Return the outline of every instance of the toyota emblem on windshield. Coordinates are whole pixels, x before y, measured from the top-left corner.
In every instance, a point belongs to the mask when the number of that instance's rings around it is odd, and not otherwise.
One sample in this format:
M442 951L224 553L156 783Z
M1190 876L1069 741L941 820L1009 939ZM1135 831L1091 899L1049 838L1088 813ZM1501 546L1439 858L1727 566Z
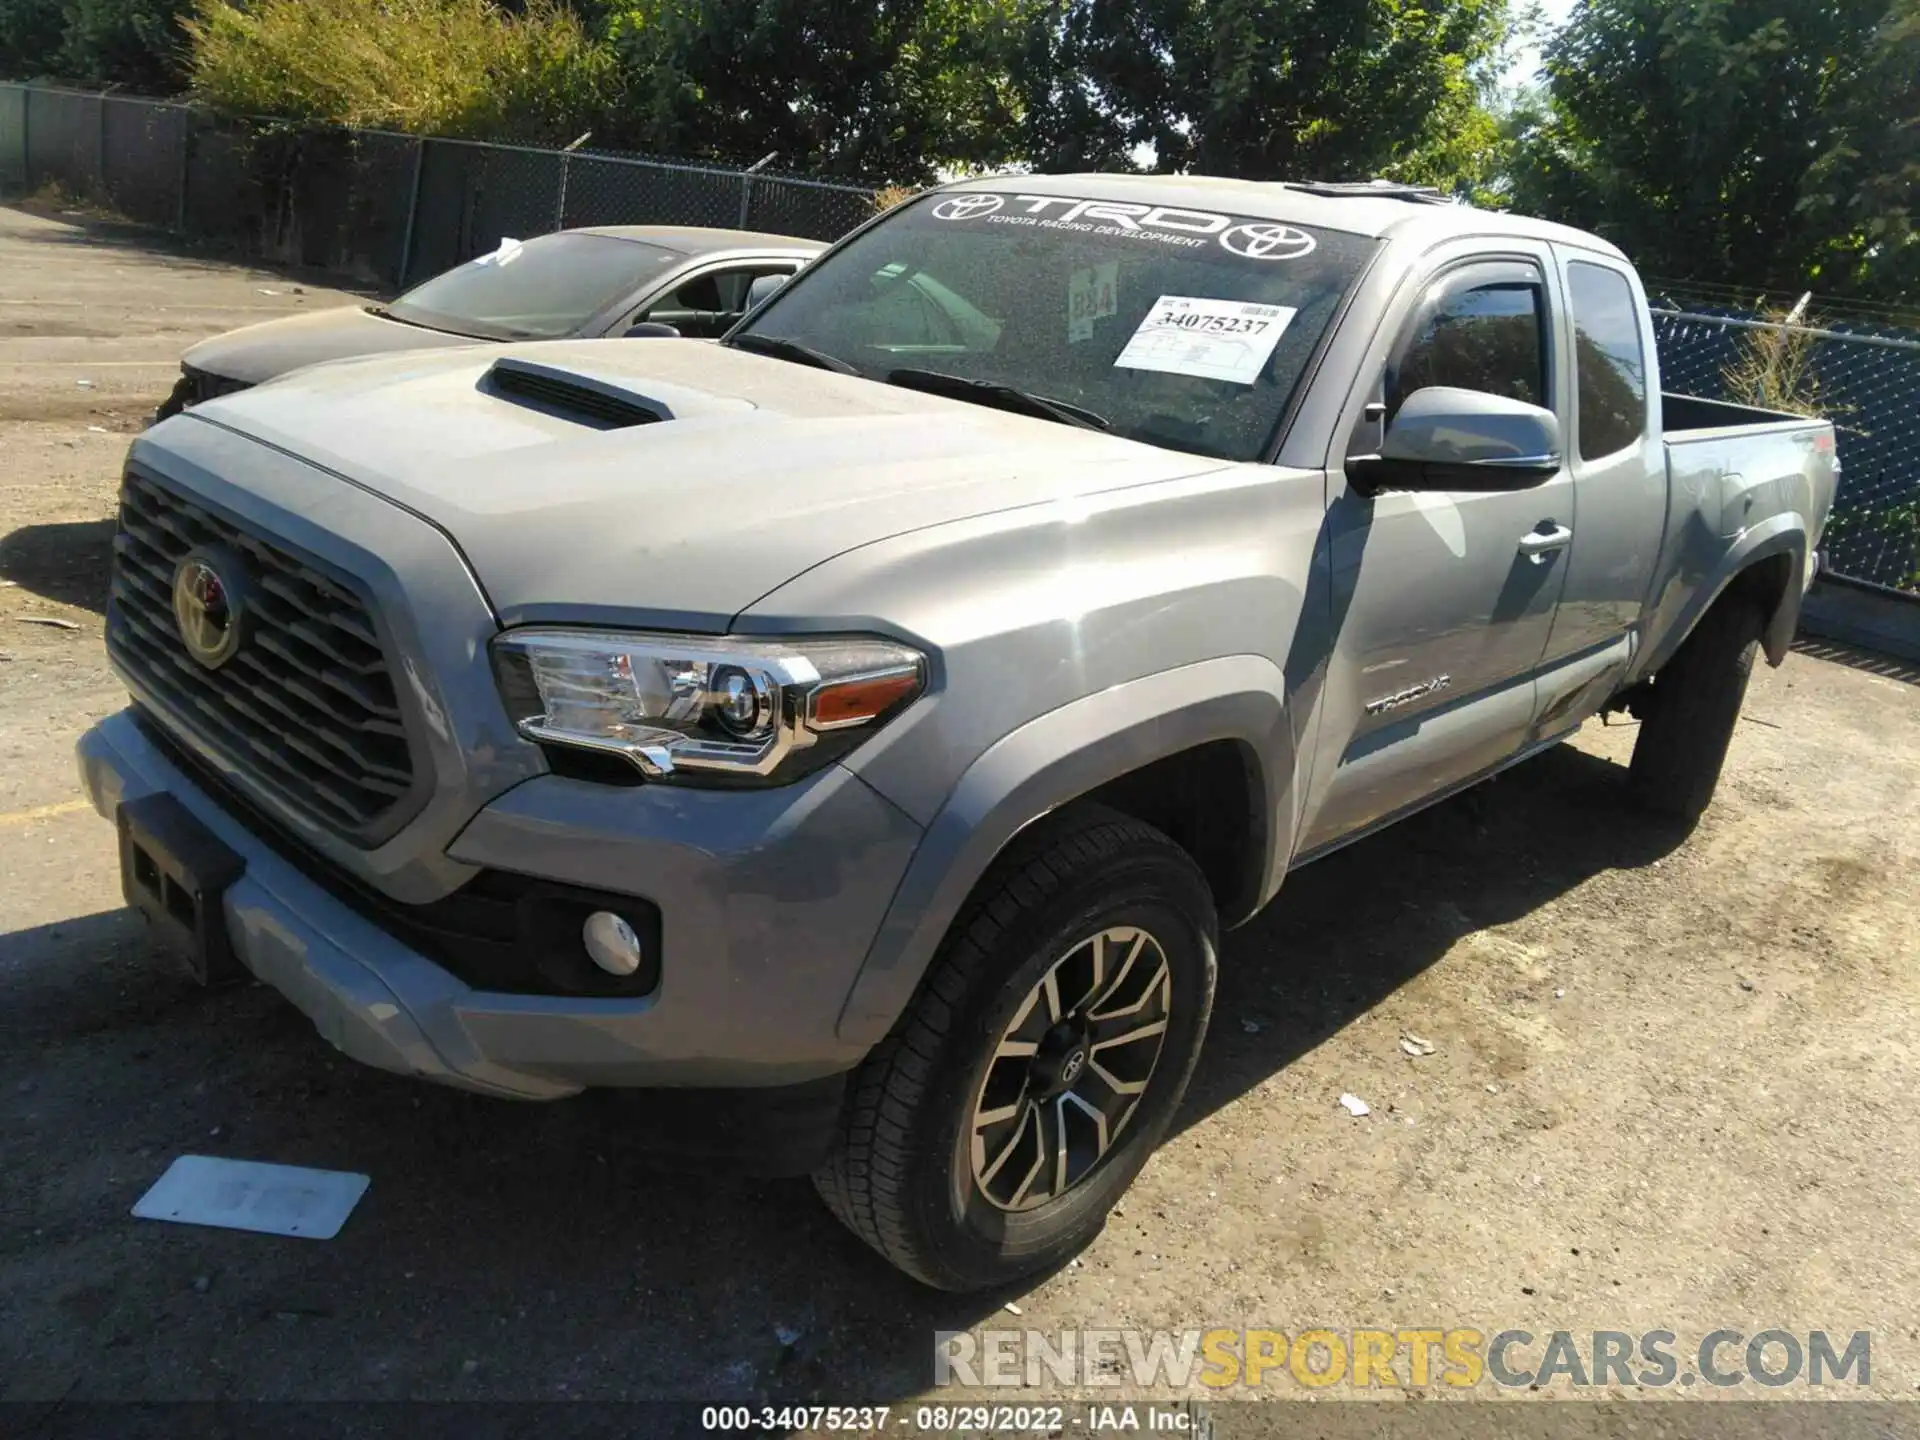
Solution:
M215 669L227 662L237 650L241 639L242 602L237 587L239 572L237 564L228 557L197 551L186 556L175 569L172 593L172 608L180 636L191 658L208 669Z
M1313 237L1300 229L1280 223L1261 222L1240 224L1224 232L1219 238L1223 247L1246 258L1258 260L1284 260L1301 258L1316 248Z
M989 193L975 193L955 196L940 202L933 207L933 216L945 220L963 220L996 213L1005 201L1001 195Z

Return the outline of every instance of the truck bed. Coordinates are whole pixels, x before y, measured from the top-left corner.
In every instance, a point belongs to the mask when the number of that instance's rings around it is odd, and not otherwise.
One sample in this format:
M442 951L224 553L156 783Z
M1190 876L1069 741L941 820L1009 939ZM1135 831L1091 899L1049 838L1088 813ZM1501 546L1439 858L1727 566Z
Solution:
M1645 647L1635 665L1636 674L1647 673L1662 663L1712 596L1693 587L1713 569L1726 547L1793 515L1816 544L1832 502L1838 474L1832 423L1827 420L1703 398L1662 393L1661 427L1668 474L1668 515L1656 575L1692 578L1690 583L1669 584L1649 598ZM1768 635L1769 656L1783 653L1788 635ZM1795 579L1802 590L1810 583L1814 567L1810 562Z
M1663 392L1661 396L1660 426L1663 437L1670 442L1687 442L1709 431L1713 434L1787 432L1829 424L1819 418L1700 397Z

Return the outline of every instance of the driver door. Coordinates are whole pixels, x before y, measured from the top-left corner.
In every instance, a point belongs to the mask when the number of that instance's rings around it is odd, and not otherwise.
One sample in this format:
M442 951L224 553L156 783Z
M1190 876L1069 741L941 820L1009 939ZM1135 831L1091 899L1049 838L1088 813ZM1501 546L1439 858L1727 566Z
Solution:
M1340 469L1331 470L1327 530L1335 648L1329 664L1319 740L1297 855L1305 860L1498 766L1525 746L1534 710L1534 684L1567 573L1574 496L1563 448L1560 473L1528 489L1506 493L1388 492L1369 498L1347 485ZM1559 345L1563 326L1547 254L1540 252L1441 263L1395 331L1370 387L1357 396L1349 455L1374 451L1402 401L1417 389L1439 385L1483 391L1553 409L1565 424L1570 397Z

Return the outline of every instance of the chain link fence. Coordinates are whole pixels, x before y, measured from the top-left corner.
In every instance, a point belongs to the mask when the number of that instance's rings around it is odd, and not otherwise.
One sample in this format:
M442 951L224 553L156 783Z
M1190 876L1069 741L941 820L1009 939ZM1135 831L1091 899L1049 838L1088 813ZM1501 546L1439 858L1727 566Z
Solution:
M1775 335L1804 348L1807 378L1818 408L1834 422L1842 475L1824 547L1826 567L1834 574L1899 589L1920 590L1920 333L1885 324L1849 323L1845 329L1779 325L1753 313L1727 308L1676 309L1662 304L1656 295L1654 317L1663 387L1673 392L1742 401L1731 380L1759 336Z
M584 149L572 152L375 132L220 119L188 106L35 85L0 83L0 188L30 191L53 182L80 200L101 203L132 219L228 246L250 257L329 270L400 288L495 248L501 240L585 225L652 224L751 229L834 240L873 213L873 192L868 188L789 175L689 164Z

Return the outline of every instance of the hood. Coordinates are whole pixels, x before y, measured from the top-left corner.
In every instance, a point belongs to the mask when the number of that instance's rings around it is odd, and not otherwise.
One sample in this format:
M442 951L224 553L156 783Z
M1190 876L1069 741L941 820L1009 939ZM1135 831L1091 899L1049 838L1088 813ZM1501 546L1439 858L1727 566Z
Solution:
M247 326L203 341L184 352L183 363L195 369L251 385L258 384L304 366L329 361L401 351L422 350L496 343L382 318L357 305L288 316Z
M553 342L382 358L328 366L203 405L149 432L149 442L164 450L167 426L218 423L316 463L438 525L464 553L504 624L538 620L670 625L716 631L770 590L835 555L904 532L1001 510L1219 469L1221 462L687 339ZM609 430L500 389L497 362L661 417Z

